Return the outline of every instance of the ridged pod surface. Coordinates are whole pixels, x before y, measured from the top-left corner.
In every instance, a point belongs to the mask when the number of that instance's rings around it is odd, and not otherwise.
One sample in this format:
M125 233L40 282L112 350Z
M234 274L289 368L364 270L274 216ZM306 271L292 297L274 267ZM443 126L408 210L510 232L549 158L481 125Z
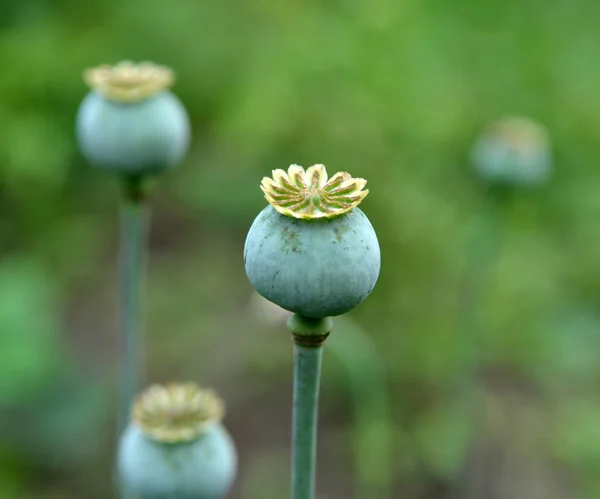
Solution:
M309 317L319 318L344 314L358 305L371 293L379 276L380 266L380 249L376 234L366 215L358 208L332 218L299 219L280 214L273 206L267 206L256 218L248 233L244 250L245 269L250 282L259 294L287 310Z

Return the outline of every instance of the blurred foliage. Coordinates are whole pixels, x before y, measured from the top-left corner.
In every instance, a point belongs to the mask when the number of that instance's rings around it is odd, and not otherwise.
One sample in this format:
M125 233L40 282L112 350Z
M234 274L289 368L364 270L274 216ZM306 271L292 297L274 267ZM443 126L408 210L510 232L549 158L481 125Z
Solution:
M57 305L54 301L51 283L41 268L36 268L37 262L33 260L18 261L7 259L0 270L0 329L2 333L2 356L0 360L0 378L12 381L2 385L0 392L0 405L17 404L25 402L47 383L57 371L61 357L60 344L57 340L60 330L55 311Z
M368 178L371 194L363 204L381 239L383 271L375 293L352 315L371 335L387 373L394 431L392 470L399 496L445 498L459 475L482 485L481 497L597 498L600 490L599 361L600 204L600 63L597 57L599 4L590 0L545 2L340 1L330 2L102 0L4 0L0 6L0 424L0 497L33 499L110 496L114 370L114 262L117 193L114 180L87 167L77 153L73 130L76 109L86 92L80 73L87 66L124 59L148 59L174 67L179 77L174 90L186 104L194 125L193 150L184 166L165 177L155 193L148 313L150 379L189 377L215 386L230 403L227 421L241 449L241 476L233 497L264 499L263 485L273 478L273 498L286 488L280 457L288 446L291 358L286 333L267 326L247 312L251 293L243 272L241 254L245 231L264 203L257 183L272 168L319 163ZM496 213L506 221L502 249L478 308L481 313L477 417L482 420L472 443L453 386L467 364L458 298L473 223L486 198L466 165L470 145L487 122L515 112L544 122L553 141L557 169L550 183L536 192L520 193ZM353 459L336 450L354 431L348 381L328 354L323 379L320 485L324 498L349 497Z

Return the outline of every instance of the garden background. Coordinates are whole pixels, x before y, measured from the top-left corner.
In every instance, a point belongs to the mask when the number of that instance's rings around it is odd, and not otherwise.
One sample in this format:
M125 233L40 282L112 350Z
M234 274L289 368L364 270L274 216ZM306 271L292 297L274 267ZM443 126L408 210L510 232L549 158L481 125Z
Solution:
M2 0L0 4L0 497L8 499L104 499L111 496L115 412L117 184L114 178L89 167L78 154L74 131L76 109L87 91L80 75L86 67L128 59L153 61L173 67L177 75L174 91L186 105L193 124L193 147L184 164L161 179L152 196L151 262L147 295L148 383L190 379L215 388L227 401L226 423L240 450L240 472L231 498L278 499L288 496L292 361L289 334L279 320L254 299L243 270L242 249L247 229L265 203L258 183L275 168L318 163L368 179L371 192L361 206L377 229L382 251L382 277L370 298L349 315L355 323L335 329L325 355L321 397L318 483L320 499L447 499L463 492L475 499L597 499L600 495L600 31L600 3L588 0L482 2L429 0L313 1ZM468 296L461 292L489 200L469 168L468 151L475 138L490 122L507 114L529 115L548 127L555 159L553 178L539 189L522 190L493 213L501 234L496 260ZM364 347L355 328L364 328L372 343Z

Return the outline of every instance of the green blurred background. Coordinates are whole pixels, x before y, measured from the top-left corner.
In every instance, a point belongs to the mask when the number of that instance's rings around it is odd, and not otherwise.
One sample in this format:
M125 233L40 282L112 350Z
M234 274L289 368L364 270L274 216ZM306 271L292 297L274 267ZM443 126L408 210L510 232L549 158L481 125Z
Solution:
M118 189L114 178L89 168L78 153L73 131L76 111L87 90L81 78L83 68L124 59L150 60L173 67L178 77L174 90L189 110L194 129L192 150L183 166L165 176L154 193L148 298L148 382L190 379L215 388L228 401L226 423L240 448L240 474L231 498L276 499L287 498L291 391L291 345L283 324L254 300L241 263L246 230L265 203L258 182L274 168L318 163L368 179L371 193L362 205L379 234L383 258L381 279L371 297L334 331L324 364L319 445L319 499L555 499L600 497L600 175L597 162L600 157L600 3L591 0L454 2L435 0L308 1L0 0L0 498L5 499L111 498L116 383L115 270ZM556 173L547 185L492 208L503 234L496 262L478 277L470 266L489 201L468 167L468 147L490 121L512 112L533 117L547 126L553 141ZM478 285L465 303L465 275Z

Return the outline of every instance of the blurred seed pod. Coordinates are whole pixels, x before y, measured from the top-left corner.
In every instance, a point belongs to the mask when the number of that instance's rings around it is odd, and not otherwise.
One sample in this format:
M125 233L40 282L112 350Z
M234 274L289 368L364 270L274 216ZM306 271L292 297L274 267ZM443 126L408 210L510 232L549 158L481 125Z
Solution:
M82 153L93 166L126 174L142 174L157 173L174 166L185 156L189 146L190 130L189 118L183 105L177 97L168 90L173 83L174 77L171 69L146 62L138 64L126 61L113 66L104 65L85 71L84 79L92 90L84 99L79 108L77 118L77 137Z
M521 117L507 117L491 124L488 128L476 141L471 151L472 166L479 177L486 182L492 185L519 186L533 186L541 184L550 177L552 166L552 157L548 135L546 129L541 125L530 119Z
M139 395L133 405L131 422L121 437L118 451L117 464L122 492L137 499L219 499L225 496L233 484L237 468L237 454L233 441L221 422L224 412L223 403L213 391L200 388L191 382L167 385L154 385Z

